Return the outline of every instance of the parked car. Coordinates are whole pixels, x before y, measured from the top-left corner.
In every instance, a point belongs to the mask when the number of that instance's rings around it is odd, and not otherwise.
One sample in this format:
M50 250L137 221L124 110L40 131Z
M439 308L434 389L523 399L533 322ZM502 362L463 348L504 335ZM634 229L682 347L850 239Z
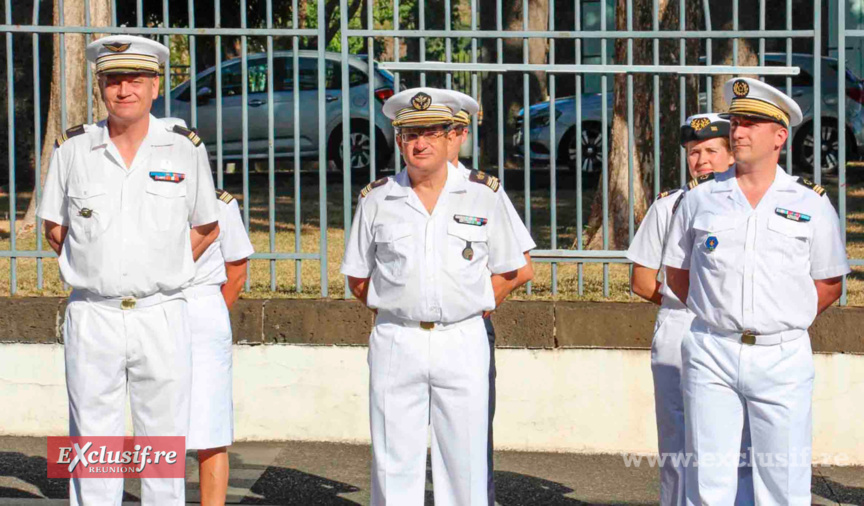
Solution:
M549 100L529 107L531 160L548 163L550 151L557 153L557 163L570 167L575 166L576 151L575 136L575 100L573 96L556 99L556 137L553 150L550 143ZM814 113L813 56L805 54L793 54L792 65L800 68L800 74L792 79L792 97L801 108L804 118L802 124L792 130L793 163L797 169L804 170L813 165L813 117ZM834 172L838 169L839 135L837 124L837 79L838 63L835 58L822 57L821 82L821 159L823 172ZM597 172L602 166L601 94L582 94L582 171ZM847 159L855 159L864 154L864 88L859 78L846 69L846 127ZM524 146L523 110L517 118L518 130L512 140L518 156L523 156ZM765 57L765 66L786 66L786 53L767 53ZM786 91L786 76L765 76L765 82ZM607 129L611 129L613 94L610 90L606 95L609 113ZM706 95L700 92L700 110L705 113Z
M298 51L300 131L299 136L301 158L316 158L322 145L328 150L328 158L335 161L341 169L343 156L342 123L341 53L325 52L325 139L319 139L318 120L319 107L318 88L318 51ZM367 171L371 164L368 94L369 80L369 64L364 58L349 56L351 138L350 149L352 171ZM277 157L292 157L294 150L294 127L293 54L290 50L273 52L274 151ZM248 151L250 158L265 158L268 154L267 53L247 55ZM242 158L242 86L241 59L237 58L222 62L222 135L223 157L229 160ZM393 75L375 65L373 82L375 101L376 153L377 167L383 168L393 154L394 134L390 121L382 114L382 103L393 94ZM217 137L215 67L211 67L197 74L197 131L211 154L215 154ZM181 118L191 125L191 83L187 81L171 90L171 116ZM159 97L152 107L155 115L164 115L164 97Z

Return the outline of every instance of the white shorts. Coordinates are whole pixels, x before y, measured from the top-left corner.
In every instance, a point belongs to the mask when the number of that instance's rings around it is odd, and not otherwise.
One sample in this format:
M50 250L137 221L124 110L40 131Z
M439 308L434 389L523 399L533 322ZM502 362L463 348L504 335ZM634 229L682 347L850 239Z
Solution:
M191 331L192 365L191 410L189 433L187 440L187 449L207 449L228 446L233 442L232 358L232 334L228 310L220 291L208 295L188 296L188 312Z

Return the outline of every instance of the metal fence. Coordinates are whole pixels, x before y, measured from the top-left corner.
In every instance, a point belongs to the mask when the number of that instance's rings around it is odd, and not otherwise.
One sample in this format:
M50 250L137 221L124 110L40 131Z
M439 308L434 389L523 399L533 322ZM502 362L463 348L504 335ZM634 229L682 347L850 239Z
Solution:
M822 0L812 0L812 28L793 29L793 0L785 0L785 29L766 30L766 0L759 1L759 30L739 30L738 0L732 0L732 30L714 30L708 0L701 2L704 27L686 29L685 1L678 2L678 30L661 30L658 0L652 2L653 24L651 30L634 30L633 0L617 3L626 8L626 30L610 30L608 19L615 2L599 1L599 25L586 29L582 14L591 0L573 0L573 30L556 30L556 2L548 3L548 30L532 30L525 15L520 30L504 29L502 0L496 0L494 11L481 14L495 17L495 29L480 29L478 0L470 0L469 26L454 27L452 0L443 0L444 29L426 28L426 0L416 0L419 16L414 29L399 28L402 14L398 0L392 0L392 19L384 25L373 13L377 2L366 1L365 28L351 27L351 19L341 14L338 39L341 97L351 97L351 42L360 40L369 56L367 108L371 181L383 170L376 158L376 115L380 115L373 61L377 44L387 40L391 58L377 63L378 68L394 73L393 91L398 92L401 82L413 80L422 85L436 79L448 87L458 86L478 98L481 75L495 75L497 154L489 157L505 185L505 168L513 151L505 148L505 131L504 74L513 73L523 75L522 173L525 224L531 229L549 225L548 247L531 252L535 262L551 263L551 293L558 294L558 267L563 263L577 263L577 293L583 294L583 264L603 264L602 293L609 296L609 264L626 263L625 252L609 250L609 135L602 134L602 164L598 183L602 196L602 250L585 250L582 231L586 221L583 210L582 142L575 142L576 244L572 250L559 245L557 145L556 120L549 121L550 148L549 164L538 165L531 155L530 74L544 72L548 81L550 119L556 115L556 85L571 79L575 90L575 139L583 139L583 89L586 79L599 76L602 132L607 132L613 115L607 103L610 76L626 74L628 133L627 148L634 152L634 75L645 74L653 78L654 191L658 193L663 162L657 137L661 129L660 75L678 76L680 90L675 127L686 118L685 77L703 75L709 91L713 75L742 73L785 77L786 91L791 95L799 68L793 64L793 40L811 41L813 62L822 62ZM39 0L34 0L32 23L12 19L10 0L5 1L5 23L0 28L5 36L8 138L10 250L0 251L0 258L10 258L10 292L17 291L16 259L37 258L38 286L42 288L42 258L53 257L38 237L35 250L19 250L16 243L16 135L13 34L31 34L33 42L33 79L36 95L33 125L35 166L40 164L39 34L59 34L62 67L64 34L126 33L160 38L170 48L172 36L188 36L190 126L198 125L199 70L196 61L196 39L207 37L215 38L215 115L216 131L214 164L218 186L223 184L225 163L222 37L240 37L241 149L237 160L242 170L243 219L249 228L250 199L250 107L267 106L268 248L251 258L269 261L270 290L277 290L276 262L295 262L295 290L302 288L301 264L305 261L320 262L320 296L328 298L328 162L326 108L328 60L333 60L322 42L327 40L326 1L318 0L313 17L318 20L314 28L298 28L298 0L292 0L289 28L274 26L273 0L267 0L263 26L248 26L246 0L239 0L239 28L222 27L220 0L213 0L214 26L197 27L195 11L204 4L189 0L187 27L171 26L168 0L162 0L162 19L144 22L142 0L136 0L136 26L117 26L117 0L112 0L112 27L90 27L89 0L83 0L88 14L85 26L49 26L39 21ZM303 251L301 244L302 212L301 137L317 128L318 232L317 251ZM290 152L276 152L274 92L274 40L290 37L291 77L286 79L292 92L293 136ZM276 157L293 160L294 251L277 250ZM314 41L317 70L317 126L301 122L301 68L300 38ZM845 235L846 211L846 123L846 80L837 78L839 146L837 206ZM266 100L250 103L249 37L266 37ZM532 178L548 171L550 223L539 224L532 217ZM356 195L352 189L351 157L343 156L341 170L344 232L348 235ZM846 37L864 37L864 30L845 30L846 2L839 0L837 11L838 43L838 76L845 76ZM822 65L813 63L813 140L822 133L822 100L823 91ZM758 39L759 65L743 67L738 62L738 39ZM733 64L720 66L712 62L712 48L717 41L733 39ZM633 64L633 40L650 40L653 45L653 64ZM766 40L785 40L785 58L781 65L766 66ZM660 64L660 41L678 41L679 65ZM546 63L529 63L529 41L540 38L549 44ZM505 63L503 45L505 39L521 39L523 49L520 63ZM353 110L349 99L341 100L341 139L351 139ZM635 232L633 160L628 161L630 207L628 227L630 240ZM556 63L556 42L574 43L573 63ZM613 62L607 46L617 40L627 40L627 60ZM444 40L443 61L427 61L427 41ZM472 119L473 167L480 168L478 118ZM686 61L686 46L692 42L704 47L703 61ZM821 151L813 146L812 180L821 183ZM599 62L584 63L585 46L600 41ZM401 51L408 44L420 43L417 61L403 61ZM495 54L481 55L479 43L495 41ZM467 52L453 55L453 45L460 40L470 41ZM685 157L680 155L680 182L685 183L687 171ZM792 170L792 137L787 144L786 168ZM171 101L165 93L164 116L172 116ZM349 12L349 0L339 0L339 13ZM393 170L400 171L400 156L396 149ZM66 104L63 96L62 128L66 129ZM529 0L521 0L522 13L529 12ZM711 92L706 94L706 108L712 110ZM93 105L88 99L88 118L92 118ZM165 75L176 74L169 62ZM57 0L62 17L64 0ZM845 282L841 303L846 304ZM852 265L864 265L864 260L855 260Z

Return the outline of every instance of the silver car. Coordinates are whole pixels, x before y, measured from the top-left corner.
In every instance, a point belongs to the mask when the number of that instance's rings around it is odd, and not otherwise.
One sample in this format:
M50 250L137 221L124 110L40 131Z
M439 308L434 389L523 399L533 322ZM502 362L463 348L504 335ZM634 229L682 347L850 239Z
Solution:
M369 87L368 64L363 57L349 56L349 68L351 135L350 151L352 171L366 171L371 164L368 94ZM293 52L289 51L273 52L273 72L274 150L277 157L293 157L294 140ZM268 153L267 58L266 52L247 56L248 153L250 158L266 158ZM318 51L298 51L300 129L299 134L301 158L317 158L321 144L318 127ZM242 88L241 58L224 61L222 65L222 137L223 157L229 160L242 158ZM342 167L342 123L341 54L329 52L325 54L325 138L322 142L328 151L328 159L335 161L338 168ZM383 169L393 153L394 133L390 122L381 111L383 102L393 94L393 77L388 71L376 67L373 82L375 99L376 153L377 169ZM197 74L197 131L211 154L215 154L217 137L215 67L211 67ZM171 90L171 116L181 118L191 125L190 81ZM153 107L154 115L164 115L164 97L159 97Z
M557 163L567 167L575 166L576 151L575 136L575 108L574 97L564 97L556 100L556 140L550 139L549 100L529 107L530 121L529 143L532 161L549 162L551 152L557 153ZM804 118L803 123L791 131L792 141L793 163L797 170L806 170L813 165L813 119L814 113L813 56L805 54L793 54L792 65L800 68L800 74L792 79L792 97L801 108ZM836 171L838 166L839 136L837 125L837 59L822 57L821 128L820 143L822 170L827 173ZM602 153L601 94L582 94L582 171L594 172L602 168ZM854 159L864 155L864 89L858 77L846 70L846 129L847 159ZM517 117L518 130L512 141L519 157L523 156L524 146L523 110ZM767 53L765 57L765 66L786 66L786 53ZM765 82L786 91L786 78L781 76L765 76ZM613 91L607 93L608 123L611 127L613 107ZM701 112L706 112L706 94L701 91L699 99Z

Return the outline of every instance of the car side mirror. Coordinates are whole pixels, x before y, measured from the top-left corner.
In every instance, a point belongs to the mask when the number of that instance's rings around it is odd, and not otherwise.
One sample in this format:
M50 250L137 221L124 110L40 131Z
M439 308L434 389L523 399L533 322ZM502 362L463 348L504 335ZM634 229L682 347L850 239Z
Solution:
M207 87L203 87L197 90L197 101L198 105L202 105L207 103L213 96L213 92L211 88Z

